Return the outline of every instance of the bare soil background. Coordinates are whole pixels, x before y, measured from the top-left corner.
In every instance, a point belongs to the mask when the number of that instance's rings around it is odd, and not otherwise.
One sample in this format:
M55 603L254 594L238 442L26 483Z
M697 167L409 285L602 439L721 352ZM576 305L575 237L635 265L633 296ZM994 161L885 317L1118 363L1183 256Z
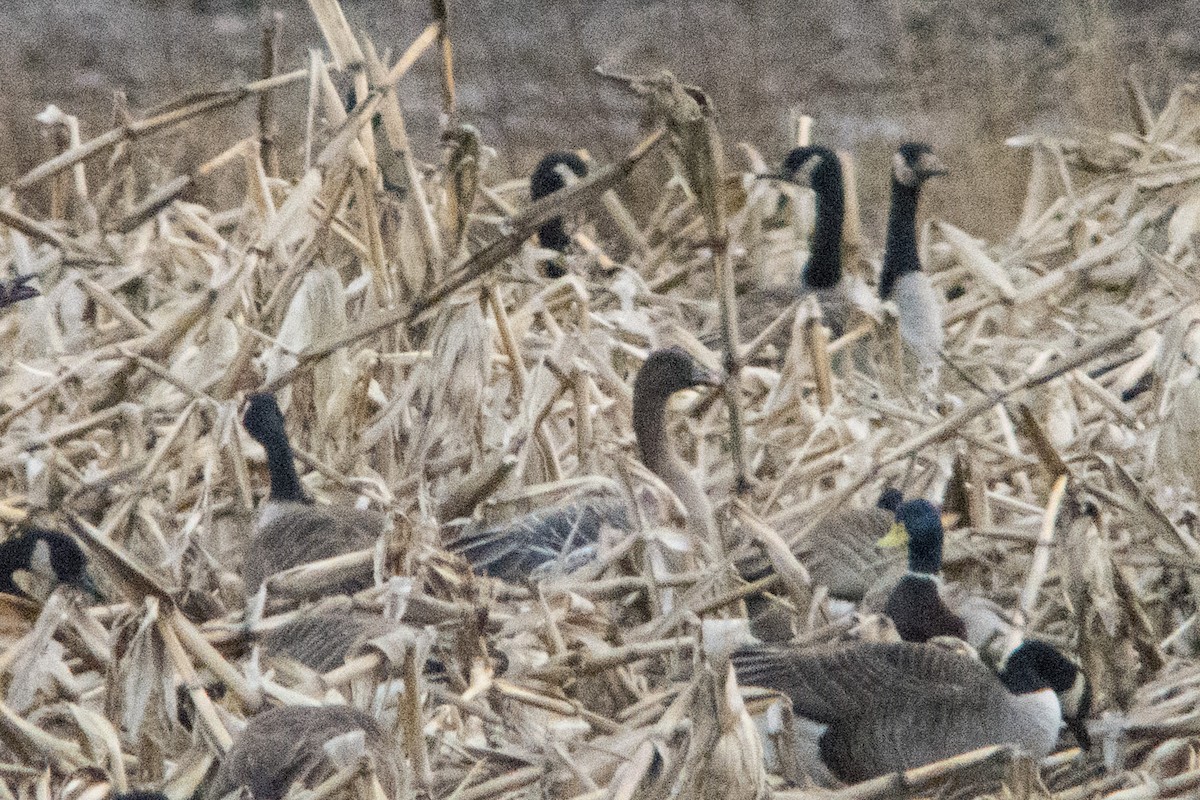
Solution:
M547 148L586 147L603 161L625 151L638 133L640 103L593 75L597 63L641 73L664 66L712 94L727 143L745 140L773 158L785 151L787 108L797 104L816 118L815 139L856 153L867 231L878 239L885 217L887 160L896 143L911 138L928 140L955 171L929 192L928 209L982 236L1003 236L1017 213L1024 189L1025 156L1003 145L1010 135L1119 124L1127 115L1122 79L1128 65L1136 65L1153 104L1200 65L1200 2L1196 0L976 0L812 0L713 0L690 2L451 0L461 121L475 123L499 154L494 171L526 173ZM0 28L7 40L0 52L0 180L6 183L53 152L33 116L50 102L82 118L85 138L112 126L114 93L124 89L134 113L188 92L235 85L258 76L261 14L269 7L284 13L280 70L298 68L321 39L304 1L262 3L249 0L4 0ZM404 47L431 18L428 4L346 0L351 25L366 31L381 49ZM423 59L400 86L419 156L436 162L439 98L435 59ZM213 121L212 129L155 152L165 179L255 129L250 103ZM280 98L284 167L298 165L303 86Z

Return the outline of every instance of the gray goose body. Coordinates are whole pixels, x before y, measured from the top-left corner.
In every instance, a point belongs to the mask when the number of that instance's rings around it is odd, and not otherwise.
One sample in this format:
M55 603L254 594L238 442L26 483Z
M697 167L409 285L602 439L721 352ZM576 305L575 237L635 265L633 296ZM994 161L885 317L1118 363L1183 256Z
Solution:
M740 683L778 690L790 698L796 715L826 726L818 742L822 763L840 780L852 783L896 771L909 769L992 744L1013 744L1040 758L1054 748L1062 722L1059 700L1049 686L1015 694L988 668L971 657L935 645L864 643L817 651L765 646L738 651L733 659Z
M262 712L252 718L225 755L206 794L207 800L215 800L241 786L247 786L256 800L280 800L295 781L302 781L310 787L333 772L323 748L327 741L341 735L360 730L364 731L366 748L374 763L375 771L387 796L394 797L400 786L400 767L397 761L398 748L371 717L356 709L344 706L285 706Z
M243 421L247 431L265 448L271 484L267 503L263 506L255 532L244 553L242 573L247 593L254 594L266 579L273 575L296 566L372 547L385 528L386 516L377 512L344 506L317 505L304 491L297 474L282 415L273 394L258 394L250 397ZM335 591L352 592L369 587L373 580L370 569L364 568L360 573L349 578L336 587Z
M628 531L631 527L629 510L623 501L609 497L596 497L533 512L477 533L468 533L447 544L447 548L464 556L477 572L517 583L537 578L540 570L558 563L566 573L592 559L594 552L586 546L595 542L604 526ZM713 541L717 535L710 503L685 462L676 454L666 422L668 401L676 392L691 388L716 385L716 379L681 348L671 347L652 351L634 381L632 423L641 461L675 493L688 513L688 524L693 534L705 541Z
M591 546L598 540L602 528L609 527L625 531L630 529L628 510L624 502L613 497L589 497L573 502L533 511L500 524L464 534L447 544L448 549L463 556L477 573L516 583L527 580L550 567L561 566L564 573L595 555Z

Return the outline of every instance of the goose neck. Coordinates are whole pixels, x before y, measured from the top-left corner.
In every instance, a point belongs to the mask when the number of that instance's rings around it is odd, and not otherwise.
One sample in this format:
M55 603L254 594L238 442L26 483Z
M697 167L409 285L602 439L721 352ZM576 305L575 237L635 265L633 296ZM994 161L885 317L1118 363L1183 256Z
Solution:
M270 490L269 499L272 501L311 502L304 491L296 470L293 451L285 431L269 431L259 438L267 457L267 464L270 477Z
M635 386L633 409L633 426L642 462L664 482L682 503L687 513L689 527L696 535L715 541L716 531L711 506L702 488L691 474L687 464L676 453L666 423L666 408L670 396L660 392L640 390Z
M814 187L816 194L816 212L809 259L804 269L803 280L807 287L813 289L828 289L836 285L842 278L842 244L844 221L844 201L841 181L829 181L825 184Z
M900 276L921 270L921 266L917 249L916 218L919 196L919 187L905 185L893 179L884 258L880 287L880 294L883 299L889 299Z

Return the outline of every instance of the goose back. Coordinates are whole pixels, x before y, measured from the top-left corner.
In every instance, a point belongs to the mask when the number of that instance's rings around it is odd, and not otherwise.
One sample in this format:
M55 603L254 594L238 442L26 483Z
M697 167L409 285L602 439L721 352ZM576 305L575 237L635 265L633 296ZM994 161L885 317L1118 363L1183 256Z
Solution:
M594 556L594 544L598 541L601 529L607 526L620 530L630 530L628 510L622 500L612 497L589 497L565 504L537 510L517 517L503 524L464 534L448 544L448 549L463 556L477 573L517 583L527 580L550 567L561 565L565 573Z
M256 800L280 800L294 783L301 780L310 787L333 772L324 751L325 743L338 736L360 730L364 732L366 749L372 758L376 773L387 796L394 797L400 786L400 768L396 756L397 748L390 742L380 726L365 713L346 706L283 706L263 712L253 717L226 754L206 794L207 800L215 800L241 786L247 786Z
M795 553L808 570L814 584L828 587L831 596L853 602L859 602L871 586L902 564L903 554L897 551L877 547L876 543L888 531L894 520L893 511L884 508L873 507L860 509L849 509L827 515L806 537L796 544ZM763 554L757 552L738 562L739 573L747 581L759 580L772 571L770 560Z
M826 726L818 741L822 761L841 781L855 782L893 771L907 769L991 744L1013 743L1040 757L1052 750L1062 721L1057 699L1049 688L1020 696L1010 693L998 677L975 659L935 645L904 643L865 643L830 649L807 650L783 646L765 646L741 650L732 657L740 683L778 690L790 699L797 715Z
M372 638L386 633L391 629L381 618L361 614L341 612L310 613L263 635L263 645L269 653L288 657L318 672L327 672L343 665L347 657L359 650Z
M271 501L264 509L259 525L245 552L242 572L247 594L254 594L268 577L293 567L372 547L385 528L386 517L378 512L341 506L331 506L285 501ZM337 587L337 591L354 592L369 587L373 581L370 568L364 567L362 574L351 577Z

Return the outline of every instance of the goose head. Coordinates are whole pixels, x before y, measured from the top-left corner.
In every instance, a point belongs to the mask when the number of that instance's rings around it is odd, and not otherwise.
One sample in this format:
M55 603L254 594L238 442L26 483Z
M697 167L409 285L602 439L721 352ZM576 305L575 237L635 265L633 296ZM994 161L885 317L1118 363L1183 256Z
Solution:
M902 491L893 487L887 487L881 493L876 504L879 508L895 513L904 500Z
M102 599L100 594L87 570L88 560L78 543L71 536L52 530L32 527L27 529L19 536L0 545L0 590L22 596L28 596L13 580L14 574L20 571L26 571L52 583L63 583L74 587L95 599Z
M833 150L820 146L806 146L793 149L785 157L778 178L811 188L820 196L834 194L841 195L843 179L840 159Z
M265 446L268 442L273 441L285 433L286 428L284 418L274 395L270 393L258 393L249 396L246 410L243 416L243 424L246 430L256 441Z
M901 145L893 155L892 168L892 180L899 185L913 189L919 188L927 179L948 174L948 168L934 153L927 143L909 142Z
M576 177L583 178L589 173L586 163L575 153L563 151L555 151L547 154L536 166L530 177L530 198L535 202L566 187L566 182L563 171L569 169ZM566 251L570 244L570 237L565 228L562 217L554 217L542 225L538 231L538 242L541 247L557 251L561 253ZM563 277L567 272L563 265L554 261L546 261L545 266L548 277L555 278Z
M1090 738L1086 726L1086 720L1090 714L1093 696L1090 680L1076 662L1048 643L1040 640L1032 639L1025 641L1007 656L1000 674L1001 679L1013 694L1043 688L1051 688L1058 697L1064 721L1084 750L1090 748Z
M939 511L932 503L920 498L901 503L895 509L896 521L887 535L876 544L880 547L908 546L910 572L934 575L941 570L944 533Z
M720 383L716 375L702 366L686 351L678 347L667 347L652 352L642 366L635 379L634 386L635 407L639 398L665 400L676 392L701 386L719 387Z

